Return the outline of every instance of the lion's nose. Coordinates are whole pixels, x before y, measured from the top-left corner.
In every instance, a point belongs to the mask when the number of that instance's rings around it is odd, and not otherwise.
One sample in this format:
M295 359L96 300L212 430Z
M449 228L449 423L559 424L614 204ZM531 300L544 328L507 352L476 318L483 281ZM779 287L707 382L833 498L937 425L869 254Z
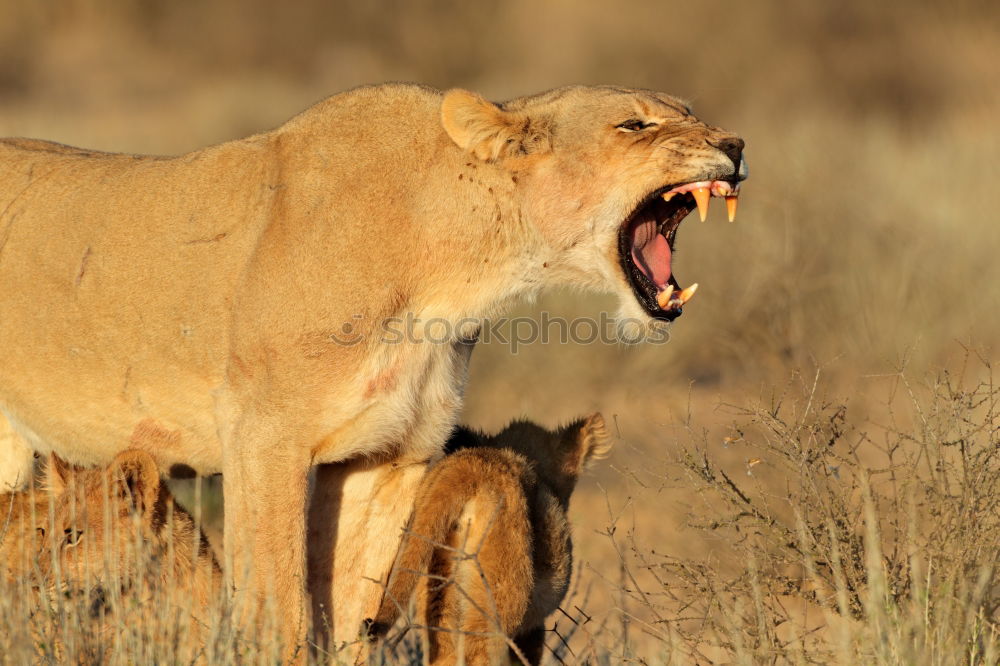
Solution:
M746 143L740 137L734 136L729 136L720 139L707 141L709 144L726 154L737 168L739 168L743 149Z

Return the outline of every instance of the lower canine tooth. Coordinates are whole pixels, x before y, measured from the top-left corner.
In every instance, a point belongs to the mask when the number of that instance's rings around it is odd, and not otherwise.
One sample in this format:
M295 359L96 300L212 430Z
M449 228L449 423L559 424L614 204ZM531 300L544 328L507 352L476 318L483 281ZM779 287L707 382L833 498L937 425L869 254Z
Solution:
M693 296L697 290L699 284L695 283L680 292L678 298L683 305L690 300Z
M670 301L673 294L674 290L672 286L668 285L664 291L660 292L657 296L657 303L661 309L668 309L668 305Z
M692 190L692 194L696 202L700 218L703 223L706 220L708 212L710 196L710 189L703 187Z
M738 204L738 196L733 195L731 196L726 196L725 199L727 210L728 218L730 222L733 222L735 218Z

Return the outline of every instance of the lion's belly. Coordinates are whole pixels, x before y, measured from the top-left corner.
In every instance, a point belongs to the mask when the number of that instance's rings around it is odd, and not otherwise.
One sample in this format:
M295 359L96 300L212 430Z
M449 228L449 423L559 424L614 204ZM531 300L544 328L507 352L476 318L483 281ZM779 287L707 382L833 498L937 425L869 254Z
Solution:
M383 349L375 369L367 368L347 400L343 394L332 396L327 414L328 432L314 452L314 460L319 463L338 462L362 456L382 455L401 463L424 462L439 454L458 417L461 407L473 343L436 344L426 342Z
M155 382L138 367L123 362L111 368L92 368L84 364L64 365L59 373L49 364L24 367L15 380L6 372L0 395L0 410L14 432L34 450L42 454L54 452L74 463L88 465L107 463L115 454L126 448L140 448L152 454L165 473L184 474L194 471L210 474L221 470L221 447L217 435L210 383L173 371L170 382Z

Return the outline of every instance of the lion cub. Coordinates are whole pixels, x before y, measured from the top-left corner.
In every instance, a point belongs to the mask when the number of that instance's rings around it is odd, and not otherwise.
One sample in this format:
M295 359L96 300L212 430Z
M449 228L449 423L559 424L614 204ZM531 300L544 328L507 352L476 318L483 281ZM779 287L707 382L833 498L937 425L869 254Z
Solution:
M179 599L195 601L195 609L204 609L221 591L222 572L204 535L198 531L192 517L176 503L167 486L162 482L154 459L144 451L131 449L119 453L106 468L80 469L71 466L55 456L50 456L45 478L48 491L54 495L54 532L46 541L48 547L58 549L59 577L73 587L141 584L176 593Z
M418 608L429 633L430 663L455 663L463 658L469 664L495 664L509 655L507 637L511 637L530 664L539 664L544 646L544 619L560 605L567 591L572 568L570 530L567 518L569 499L579 476L590 462L606 455L611 446L602 416L598 413L552 432L528 422L515 422L494 437L460 428L447 443L445 457L428 469L418 489L412 515L376 618L367 622L372 636L384 636L418 587Z

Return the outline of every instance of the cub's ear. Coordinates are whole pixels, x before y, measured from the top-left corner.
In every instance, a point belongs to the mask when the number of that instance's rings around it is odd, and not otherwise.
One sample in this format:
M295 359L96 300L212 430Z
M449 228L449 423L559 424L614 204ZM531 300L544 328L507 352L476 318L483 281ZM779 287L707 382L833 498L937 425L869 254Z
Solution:
M474 93L460 89L454 89L445 93L441 108L441 122L447 134L458 146L485 161L496 161L508 157L548 152L551 148L549 123L521 112L508 112Z
M605 458L608 454L612 446L612 441L601 413L596 412L567 426L564 431L564 436L570 445L572 453L568 462L572 470L578 475L588 468L594 461Z
M46 459L42 479L42 485L45 490L53 495L58 495L64 492L74 471L74 467L55 453L49 453Z
M123 511L135 510L146 524L152 525L162 520L161 510L163 506L159 470L152 456L146 452L135 449L129 449L117 454L109 467L109 482L113 497L122 502L121 506Z

